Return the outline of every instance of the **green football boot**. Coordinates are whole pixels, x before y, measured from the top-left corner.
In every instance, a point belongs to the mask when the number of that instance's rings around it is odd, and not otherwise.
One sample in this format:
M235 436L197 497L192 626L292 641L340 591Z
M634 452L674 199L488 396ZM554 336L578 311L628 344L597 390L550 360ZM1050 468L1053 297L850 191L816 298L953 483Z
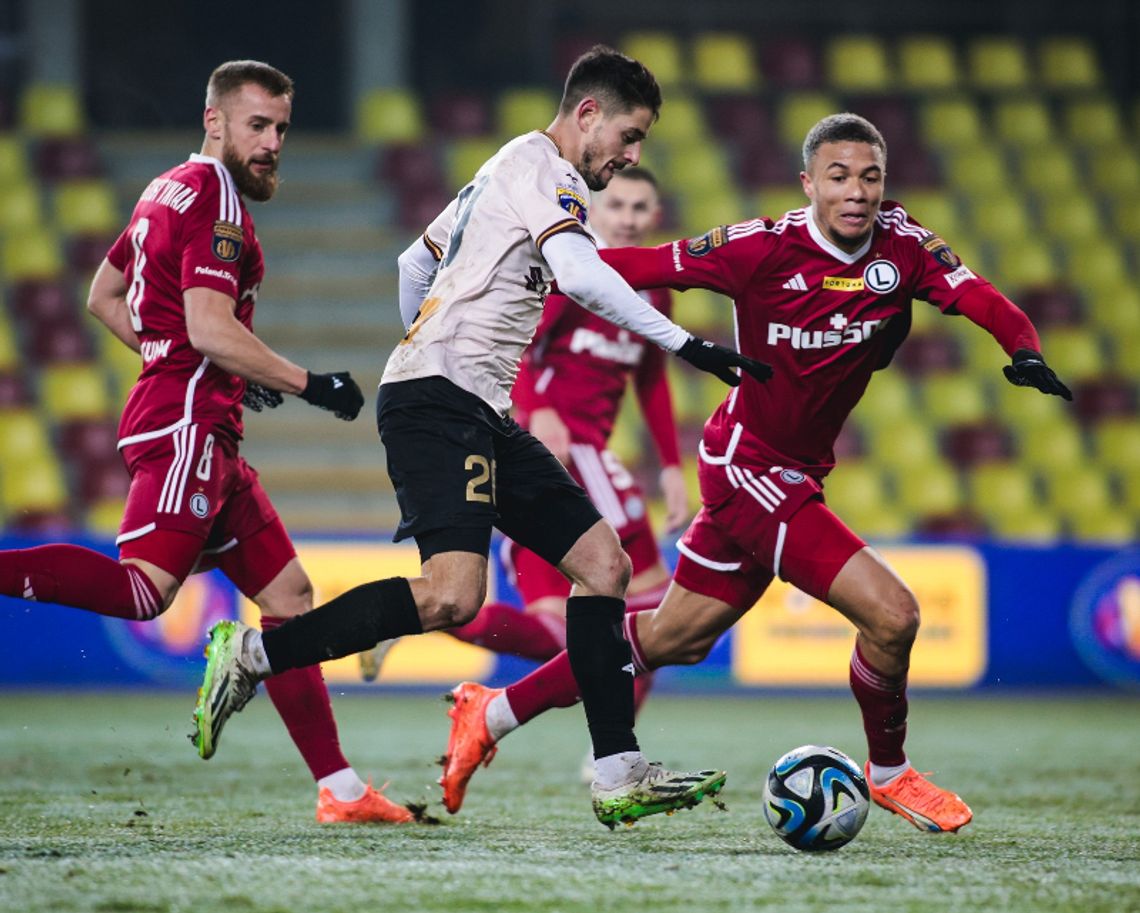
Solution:
M619 822L631 825L641 818L660 813L672 814L675 810L695 807L706 797L718 795L724 785L727 776L724 771L705 770L694 773L675 772L663 768L660 764L651 762L638 780L608 790L592 785L593 810L599 821L612 830Z
M246 634L254 630L240 621L221 621L211 627L205 653L207 662L203 683L198 692L193 718L195 731L189 736L201 759L209 759L215 753L222 729L231 715L241 710L255 694L259 678L245 657L242 649Z

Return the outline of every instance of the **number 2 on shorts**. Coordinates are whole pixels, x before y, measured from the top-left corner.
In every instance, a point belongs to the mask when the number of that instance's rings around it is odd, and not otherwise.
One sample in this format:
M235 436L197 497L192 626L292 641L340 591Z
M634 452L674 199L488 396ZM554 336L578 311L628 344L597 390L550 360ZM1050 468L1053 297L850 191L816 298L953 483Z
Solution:
M470 471L474 470L476 475L467 482L466 491L466 500L471 502L494 503L495 495L495 462L477 454L467 455L464 466L465 470ZM490 494L478 489L490 483Z

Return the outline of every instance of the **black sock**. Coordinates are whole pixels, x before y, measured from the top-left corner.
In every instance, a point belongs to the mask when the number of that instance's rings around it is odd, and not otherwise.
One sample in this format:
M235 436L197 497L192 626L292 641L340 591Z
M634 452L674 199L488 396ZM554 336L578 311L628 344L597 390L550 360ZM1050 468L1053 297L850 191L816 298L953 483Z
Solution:
M407 578L399 577L363 584L304 614L296 617L272 630L263 632L262 639L267 659L274 674L353 654L371 648L381 641L408 634L419 634L424 631Z
M567 599L566 622L567 649L571 668L578 683L596 759L627 751L638 751L638 744L633 730L634 716L634 700L631 647L621 633L625 607L623 599L601 596L577 596Z

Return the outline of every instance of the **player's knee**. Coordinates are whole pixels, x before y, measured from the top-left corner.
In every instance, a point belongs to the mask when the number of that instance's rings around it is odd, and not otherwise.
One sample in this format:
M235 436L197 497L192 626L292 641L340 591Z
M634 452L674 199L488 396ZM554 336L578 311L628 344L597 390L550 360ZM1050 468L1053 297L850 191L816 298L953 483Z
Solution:
M594 592L619 597L624 597L632 572L632 563L627 554L619 546L607 553L591 567L589 577L585 582Z
M428 608L429 622L432 628L447 628L466 624L475 619L485 600L486 592L485 580L480 586L450 586L434 592Z
M909 654L920 626L920 613L918 604L912 592L904 587L900 587L883 600L872 635L878 646L888 653L901 656Z

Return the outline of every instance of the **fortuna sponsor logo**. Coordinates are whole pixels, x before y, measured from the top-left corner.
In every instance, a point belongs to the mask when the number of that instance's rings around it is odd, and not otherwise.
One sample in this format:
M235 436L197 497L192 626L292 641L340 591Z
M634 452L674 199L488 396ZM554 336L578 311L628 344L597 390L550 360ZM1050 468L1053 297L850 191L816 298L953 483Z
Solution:
M141 202L152 202L169 207L182 214L190 207L196 198L198 192L178 181L161 178L156 178L149 184L140 197Z
M201 266L195 266L195 275L205 275L226 280L237 286L237 280L235 276L227 270Z
M976 276L967 266L962 266L943 277L951 289L957 288L962 282L976 278Z
M172 343L168 338L161 340L149 340L141 342L140 348L144 364L148 364L156 360L167 357Z
M861 343L869 339L885 322L879 319L860 321L846 326L841 314L831 319L832 326L841 326L841 329L821 330L809 330L778 323L769 323L767 343L771 346L777 345L783 340L788 340L794 349L813 349L830 348Z
M577 328L572 337L570 347L572 353L588 352L598 358L628 365L635 365L639 363L644 349L643 343L631 340L627 331L620 331L618 340L610 340L600 333L586 328Z

